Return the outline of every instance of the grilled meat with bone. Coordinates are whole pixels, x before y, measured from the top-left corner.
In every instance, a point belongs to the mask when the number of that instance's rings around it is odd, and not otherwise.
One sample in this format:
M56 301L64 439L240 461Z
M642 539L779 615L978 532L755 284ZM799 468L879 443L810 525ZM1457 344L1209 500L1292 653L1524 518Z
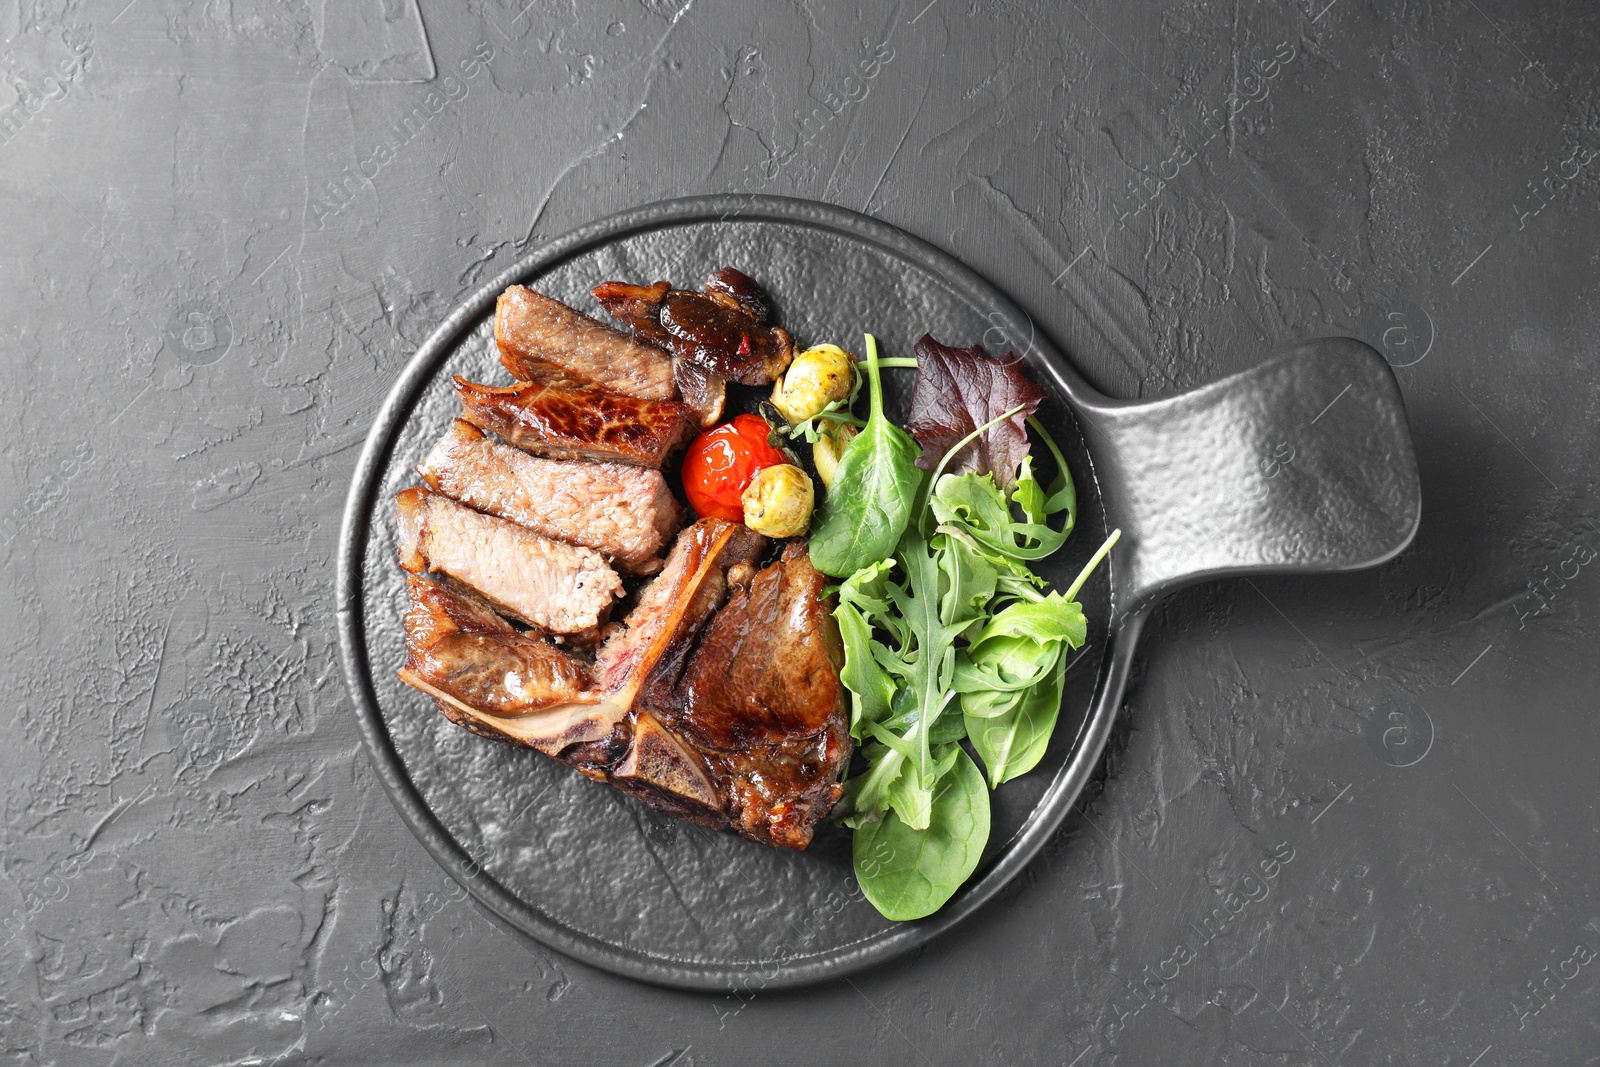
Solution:
M837 630L822 598L823 578L810 565L802 545L791 545L781 562L753 569L764 540L741 525L706 518L681 533L661 573L641 593L635 610L599 650L586 693L513 717L486 701L442 700L442 687L409 662L401 678L434 696L447 717L479 733L538 749L591 777L603 780L672 814L714 829L728 825L752 840L799 850L808 846L815 823L838 797L837 776L849 757L848 712L838 674L841 655ZM414 594L407 620L409 648L427 646L429 635L442 628ZM483 639L484 676L515 660L501 644L510 639L498 630ZM454 677L471 674L453 663Z
M526 451L556 459L578 459L623 463L659 469L679 446L686 442L695 427L688 407L672 401L651 401L592 390L577 390L528 382L502 387L479 385L458 377L454 381L465 420Z
M681 522L681 510L659 471L616 463L591 463L540 458L489 438L469 422L458 418L417 468L418 474L435 490L483 512L511 520L542 536L592 548L609 556L618 568L631 573L652 573L661 567L660 553Z
M822 595L827 580L811 565L804 542L790 542L780 561L763 569L734 593L706 628L670 700L655 710L663 723L680 734L704 756L714 778L722 784L729 822L743 837L796 849L807 847L816 821L831 808L843 790L838 780L851 752L848 703L839 676L844 654L837 625Z
M586 385L637 398L664 401L676 397L671 359L664 351L611 328L550 297L524 286L514 285L506 289L496 302L495 337L503 363L519 381L536 381L558 385Z
M415 575L430 567L472 588L504 613L539 629L580 639L594 637L622 590L621 579L595 550L550 540L507 520L479 513L447 497L419 486L401 492L396 498L401 566Z

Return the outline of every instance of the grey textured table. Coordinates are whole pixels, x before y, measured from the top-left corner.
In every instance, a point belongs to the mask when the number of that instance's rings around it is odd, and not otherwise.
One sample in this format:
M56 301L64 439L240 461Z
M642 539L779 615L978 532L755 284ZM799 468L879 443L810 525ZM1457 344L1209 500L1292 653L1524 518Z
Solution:
M1596 854L1596 383L1600 8L1585 2L1294 0L1266 4L928 1L894 4L586 3L383 0L114 0L90 4L0 3L0 331L9 374L0 519L11 711L1 732L0 1061L19 1064L452 1063L780 1064L1567 1064L1600 1057L1600 861ZM868 211L947 248L1008 290L1107 393L1169 395L1253 364L1282 343L1331 332L1366 338L1398 366L1421 462L1426 511L1417 543L1389 566L1348 577L1219 583L1178 594L1156 616L1102 781L1039 862L980 917L912 959L807 991L688 995L637 985L555 956L497 928L423 854L370 777L337 664L329 606L338 516L358 446L397 369L453 303L531 246L606 212L665 197L734 189L800 195Z

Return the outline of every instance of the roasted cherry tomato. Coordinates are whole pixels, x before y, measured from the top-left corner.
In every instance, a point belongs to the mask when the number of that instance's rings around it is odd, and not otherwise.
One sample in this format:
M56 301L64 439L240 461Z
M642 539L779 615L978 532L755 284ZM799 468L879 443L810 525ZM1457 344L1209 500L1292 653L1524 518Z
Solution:
M751 414L742 414L727 422L702 432L690 445L681 466L682 483L690 504L699 517L715 517L742 523L744 516L742 494L758 471L771 466L788 463L788 456L768 443L771 427L762 417Z

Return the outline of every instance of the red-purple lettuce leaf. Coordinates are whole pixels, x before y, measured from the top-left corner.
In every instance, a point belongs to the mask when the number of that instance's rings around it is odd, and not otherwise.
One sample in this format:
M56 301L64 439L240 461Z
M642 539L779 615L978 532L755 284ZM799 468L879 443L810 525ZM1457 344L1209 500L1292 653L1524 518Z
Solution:
M907 429L924 449L916 465L928 471L936 468L948 449L980 426L1020 405L1020 411L992 426L954 457L945 469L953 473L990 473L1007 494L1015 487L1018 469L1030 450L1024 422L1044 399L1042 390L1022 374L1021 361L1008 352L1001 358L989 358L978 345L955 349L939 343L926 334L914 346L918 367Z

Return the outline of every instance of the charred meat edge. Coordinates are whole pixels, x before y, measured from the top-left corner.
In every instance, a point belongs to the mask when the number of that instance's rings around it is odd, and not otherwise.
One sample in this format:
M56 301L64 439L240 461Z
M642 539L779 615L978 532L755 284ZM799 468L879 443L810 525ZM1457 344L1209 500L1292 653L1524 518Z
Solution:
M482 706L486 713L498 705L497 718L510 718L568 701L588 687L588 666L535 631L519 632L497 614L488 603L470 592L431 581L418 574L407 575L408 608L404 617L407 657L405 667L398 673L401 680L432 695L449 694L450 700L473 706Z
M453 381L467 421L527 452L551 458L615 462L660 469L695 430L689 407L677 402L644 400L588 389L573 389L525 381L503 387L474 384L458 376Z

